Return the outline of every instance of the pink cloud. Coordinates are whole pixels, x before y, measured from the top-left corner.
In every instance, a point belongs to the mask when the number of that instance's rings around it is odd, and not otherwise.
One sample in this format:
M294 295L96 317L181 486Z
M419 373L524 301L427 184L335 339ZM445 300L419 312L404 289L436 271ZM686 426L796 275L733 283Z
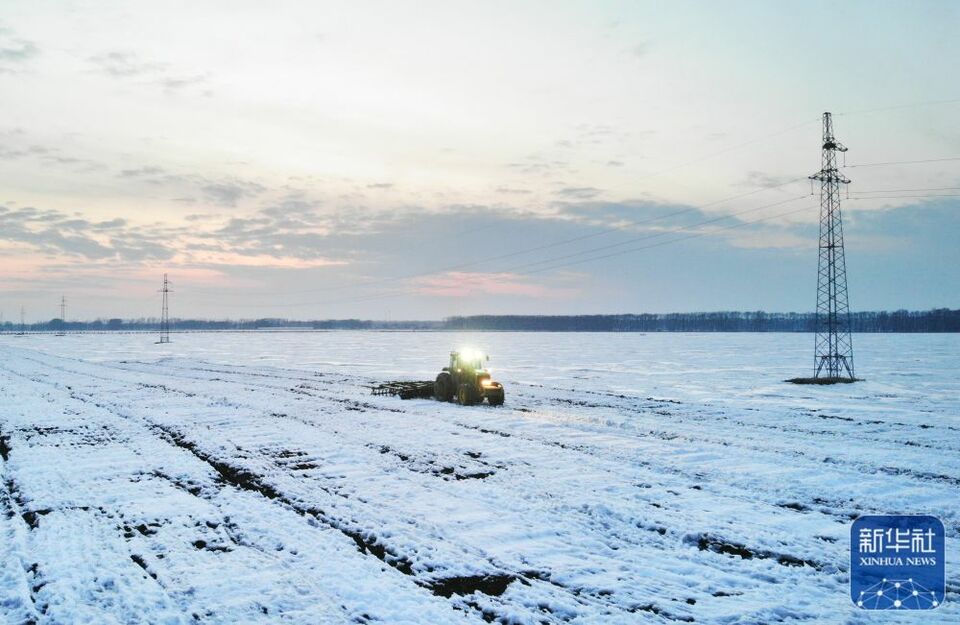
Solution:
M445 297L459 297L482 294L556 298L577 296L579 290L567 287L552 287L542 284L529 282L527 277L512 273L489 273L448 272L440 274L422 277L415 281L416 291L421 294Z

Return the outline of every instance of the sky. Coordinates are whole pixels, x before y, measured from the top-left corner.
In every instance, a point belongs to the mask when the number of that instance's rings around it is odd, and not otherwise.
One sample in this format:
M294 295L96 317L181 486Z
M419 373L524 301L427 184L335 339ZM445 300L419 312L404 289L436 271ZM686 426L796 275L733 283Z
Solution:
M58 318L61 295L67 298L67 319L156 317L162 276L169 273L173 317L432 319L469 314L557 314L735 310L810 311L815 307L819 192L806 178L820 168L821 114L831 110L837 136L845 145L850 197L842 202L852 309L960 307L960 90L954 77L960 60L960 5L952 2L465 2L31 1L3 0L0 4L0 309L5 320Z

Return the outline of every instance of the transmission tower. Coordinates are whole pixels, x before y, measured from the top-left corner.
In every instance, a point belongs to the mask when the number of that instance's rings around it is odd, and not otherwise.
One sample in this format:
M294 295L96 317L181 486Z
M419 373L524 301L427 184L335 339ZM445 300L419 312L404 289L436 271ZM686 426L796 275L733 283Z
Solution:
M162 311L160 327L160 334L159 343L170 343L169 333L170 329L168 302L170 290L166 272L163 277L163 285L160 291L162 294Z
M21 306L20 313L20 325L18 335L25 335L25 310L23 306Z
M851 183L837 168L837 152L846 152L847 148L834 138L831 112L824 112L823 118L822 169L810 178L821 182L820 197L821 202L819 248L814 377L815 381L822 383L855 381L855 378L842 223L840 203L840 186Z
M64 336L65 334L66 319L65 315L66 307L66 303L65 296L62 295L60 305L60 323L58 331L56 332L56 336Z

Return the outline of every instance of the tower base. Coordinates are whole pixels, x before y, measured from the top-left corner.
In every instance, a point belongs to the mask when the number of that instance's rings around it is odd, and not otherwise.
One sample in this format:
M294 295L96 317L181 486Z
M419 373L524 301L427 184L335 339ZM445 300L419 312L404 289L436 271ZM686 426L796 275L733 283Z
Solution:
M801 378L793 378L784 381L796 384L819 385L827 385L853 383L862 380L858 378L846 377L805 377Z

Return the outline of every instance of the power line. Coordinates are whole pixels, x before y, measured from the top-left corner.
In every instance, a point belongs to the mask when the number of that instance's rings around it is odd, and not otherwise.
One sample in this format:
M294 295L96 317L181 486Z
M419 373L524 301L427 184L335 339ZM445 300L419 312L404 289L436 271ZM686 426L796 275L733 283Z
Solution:
M339 285L332 285L300 290L300 293L326 292L372 286L448 272L524 255L585 240L628 229L635 226L691 212L706 207L730 201L765 191L782 187L803 179L797 178L775 185L763 187L698 206L694 206L669 213L607 229L508 253L491 256L417 273ZM707 154L641 177L645 178L654 177L693 163L700 162L806 126L820 120L808 120L788 127L729 147L719 151ZM914 103L874 109L847 112L848 115L955 102L960 102L960 99ZM865 167L887 165L925 163L960 160L960 156L951 158L860 164L847 167ZM263 305L247 305L257 307L273 307L273 303Z
M929 198L952 197L960 197L960 194L935 194L931 195L903 195L881 196L871 196L853 197L847 198L850 200L860 200L893 199L916 199Z
M788 185L804 178L795 178L776 185L766 186L710 202L642 220L636 221L599 231L512 252L482 258L434 269L428 271L343 285L335 285L302 290L298 293L323 292L372 286L440 274L549 249L616 232L623 231L636 226L692 212L707 207L727 202ZM886 165L938 162L960 160L960 156L948 158L861 164L848 167L862 167ZM934 196L905 196L885 197L881 196L855 197L849 199L896 199L900 197L908 199L916 199L926 197L955 197L951 195L936 195ZM265 308L309 305L309 303L248 305L243 306ZM520 266L525 267L550 262L557 259L547 259ZM562 258L577 256L596 250L590 250L563 256ZM780 134L808 124L804 123L773 134ZM628 243L627 241L611 245L614 247ZM350 300L330 300L331 303ZM854 193L870 193L868 190ZM729 216L724 216L710 222L716 221ZM879 191L875 191L892 193L897 191ZM793 201L797 198L786 201Z
M684 230L684 228L663 231L633 238L623 241L581 251L520 265L519 269L557 261L624 246L629 244L662 236ZM699 222L693 226L701 226L706 225L741 215L792 202L809 196L803 195L790 198L773 203L720 216Z
M469 261L404 275L364 281L357 283L327 286L298 290L300 294L323 292L374 286L455 271L557 247L616 232L625 231L637 226L689 213L757 194L766 191L774 190L805 179L807 177L797 177L772 185L765 185L749 191L740 193L695 206L691 206L664 214L630 222L617 226L525 249L476 259ZM280 304L246 304L242 307L267 308L284 305ZM261 293L262 296L270 293Z
M780 202L753 208L699 222L685 228L676 228L589 250L499 270L497 273L515 273L519 275L530 275L654 248L725 231L765 222L799 213L816 207L808 206L752 220L739 222L701 232L690 232L691 228L699 227L738 215L792 202L807 196L798 196ZM333 299L322 302L304 302L262 305L273 307L296 307L338 303L361 302L401 296L416 293L417 290L409 287L392 291ZM627 244L680 232L689 232L687 235L639 247L620 250L587 258L558 263L556 261L620 246ZM450 270L436 270L401 278L391 278L391 282L400 281L440 274ZM513 271L546 262L557 263L546 267L525 271ZM884 199L872 197L851 198L852 199ZM931 197L952 197L948 195L937 195ZM686 209L682 212L688 212L693 209ZM515 254L501 256L511 256Z
M431 271L427 275L441 273L479 264L483 264L555 247L615 232L626 231L634 227L701 210L707 207L713 206L756 194L765 191L782 187L801 180L804 178L795 178L776 185L761 187L754 190L696 206L692 206L665 214L631 222L596 232L578 236L568 239L523 250L469 262L445 269ZM779 202L749 210L757 210L779 204ZM613 244L614 247L625 244L622 242ZM717 218L723 219L738 213ZM418 274L411 277L420 277Z
M697 232L690 232L691 228L699 226L716 221L716 219L698 223L685 228L676 228L663 234L674 234L680 232L689 232L688 235L640 247L617 251L599 256L562 263L549 267L523 272L515 272L519 275L528 275L565 267L594 261L662 246L715 233L720 231L736 229L807 211L815 207L805 206L800 208L748 221L737 222L708 231ZM329 300L322 302L304 302L284 304L274 304L278 307L291 307L310 306L320 304L362 302L416 293L416 289L407 287L399 290ZM507 268L497 273L514 273ZM799 198L795 198L788 201L794 201Z
M862 191L858 190L854 191L850 191L851 194L855 193L859 194L876 193L889 193L912 192L940 191L955 190L960 190L960 187L941 187L939 188L927 188L905 189L892 189L872 190Z
M554 266L519 273L518 275L529 275L566 267L595 261L617 256L641 251L680 242L725 230L730 230L760 223L810 210L816 206L805 206L800 208L748 221L734 223L708 231L698 232L692 232L688 235L644 246L614 252L598 256L558 264ZM368 301L417 293L415 289L407 288L396 291L340 300L340 302L353 302Z
M714 158L773 137L779 136L819 121L819 119L808 120L781 130L758 137L720 150L715 152L691 159L665 169L642 176L640 176L640 179L655 177L668 173L689 165Z
M927 159L917 160L895 161L857 164L844 166L847 168L868 167L881 166L930 163L936 162L959 161L960 157L947 157L945 158Z
M452 271L484 263L534 252L621 230L637 224L666 218L708 206L721 203L767 190L779 188L797 180L791 180L775 185L761 187L753 191L729 197L696 207L692 207L639 222L584 235L511 253L480 259L419 274L365 281L359 284L332 285L328 286L301 290L302 293L349 289L361 286L372 286L398 280L404 280L440 272ZM804 121L723 149L691 159L659 171L640 176L639 179L655 177L694 163L701 162L792 131L819 121L818 118ZM274 294L281 295L284 293L276 292Z
M527 272L520 272L520 275L529 275L546 271L608 258L674 243L715 233L720 231L733 229L764 222L809 210L815 207L805 206L800 208L769 216L719 227L709 231L693 232L686 236L645 246L618 251L603 255L560 264Z
M434 275L553 248L623 230L639 225L693 211L700 208L750 195L790 184L796 179L772 186L765 187L696 207L692 207L647 219L534 247L422 272L400 276L301 290L300 293L306 293L358 288ZM698 157L640 177L645 178L657 176L694 163L701 162L806 126L819 120L808 120L798 124ZM850 115L922 106L960 102L960 99L913 103L867 110L849 111L845 115ZM960 156L950 158L863 164L849 166L858 167L938 162L960 160ZM562 259L577 256L630 243L626 241L558 257ZM248 307L305 306L312 303L281 304L244 305ZM520 266L525 267L559 260L555 258L538 261ZM344 301L350 300L332 300L329 302ZM717 218L723 219L729 216Z
M938 105L960 103L960 98L951 99L919 102L897 105L843 112L833 114L836 116L841 116L881 112L904 109Z

